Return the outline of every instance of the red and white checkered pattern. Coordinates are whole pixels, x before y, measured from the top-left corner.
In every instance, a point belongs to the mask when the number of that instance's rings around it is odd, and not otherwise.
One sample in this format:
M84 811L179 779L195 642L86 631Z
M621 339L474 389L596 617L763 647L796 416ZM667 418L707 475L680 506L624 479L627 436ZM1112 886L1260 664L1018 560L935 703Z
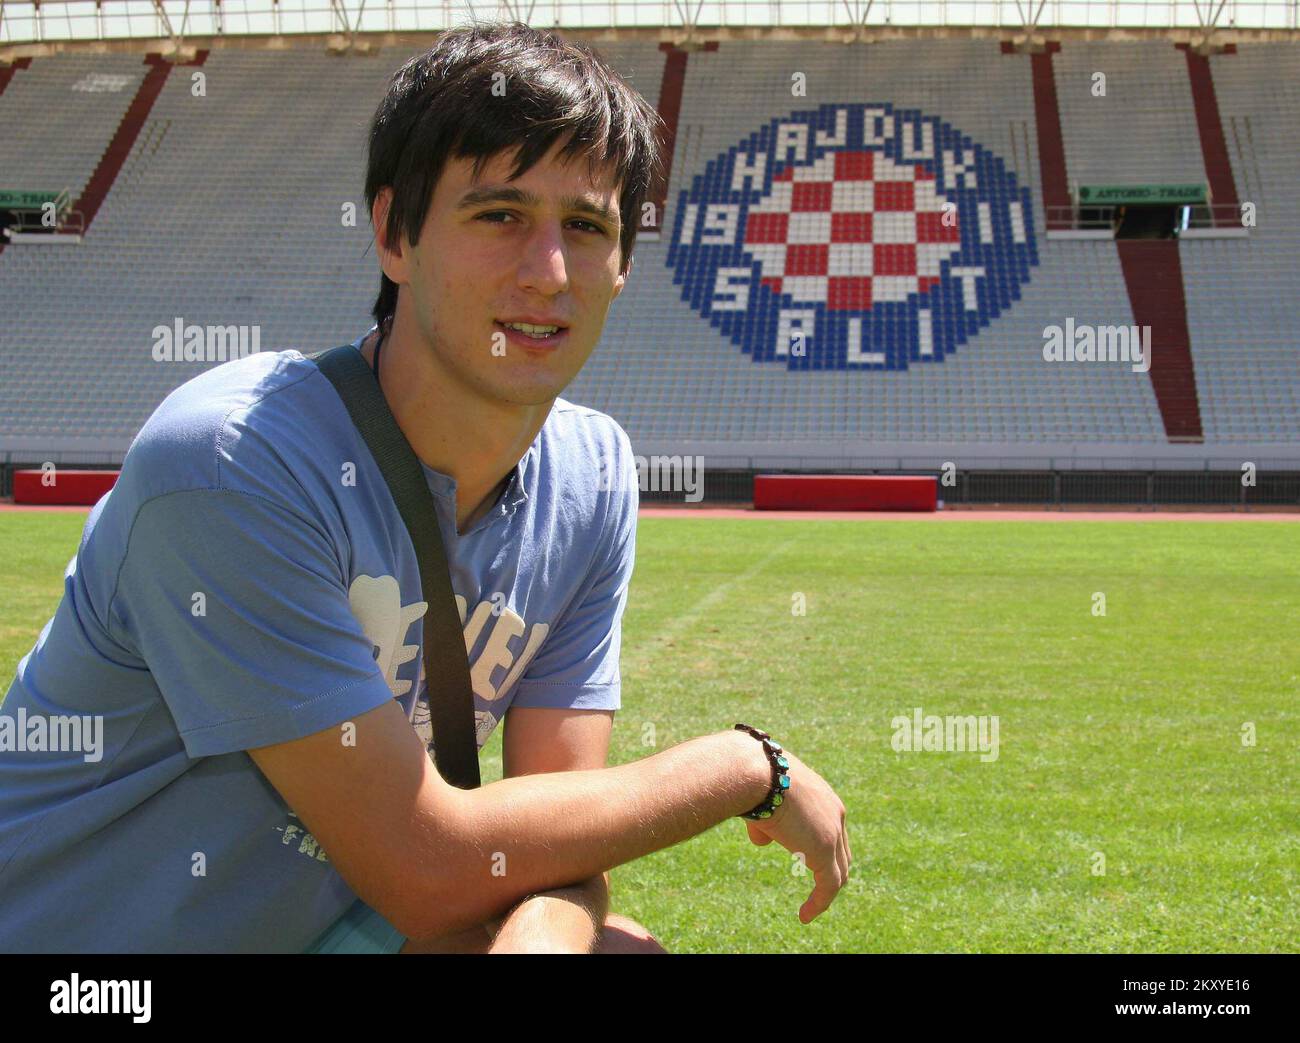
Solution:
M825 302L831 309L868 309L878 301L904 301L911 293L927 291L939 282L940 264L961 247L955 207L950 209L950 225L943 222L945 199L937 193L934 177L921 166L897 164L880 152L839 152L828 154L809 166L786 169L774 176L772 192L748 211L744 247L762 266L761 282L799 302Z

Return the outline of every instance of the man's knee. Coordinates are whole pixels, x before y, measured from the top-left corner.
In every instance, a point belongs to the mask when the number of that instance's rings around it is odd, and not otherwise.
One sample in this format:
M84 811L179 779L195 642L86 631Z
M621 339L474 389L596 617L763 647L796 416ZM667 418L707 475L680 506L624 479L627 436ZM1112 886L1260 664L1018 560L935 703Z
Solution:
M641 925L630 918L611 913L606 919L601 937L596 950L600 954L666 954L667 950Z

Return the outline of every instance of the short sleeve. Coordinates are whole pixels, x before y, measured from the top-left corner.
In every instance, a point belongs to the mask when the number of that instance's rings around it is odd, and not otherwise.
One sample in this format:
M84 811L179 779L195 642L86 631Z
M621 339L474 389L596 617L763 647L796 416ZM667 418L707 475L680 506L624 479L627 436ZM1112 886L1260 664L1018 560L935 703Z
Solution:
M629 452L624 458L628 467L612 525L607 526L603 552L598 554L587 580L518 683L511 706L618 710L621 705L621 679L620 675L621 627L634 565L639 494L636 475Z
M162 495L143 504L135 517L109 611L111 633L145 660L191 757L207 756L289 741L335 725L379 706L393 697L374 658L372 645L352 612L337 550L321 528L288 506L251 494L226 490L190 490Z

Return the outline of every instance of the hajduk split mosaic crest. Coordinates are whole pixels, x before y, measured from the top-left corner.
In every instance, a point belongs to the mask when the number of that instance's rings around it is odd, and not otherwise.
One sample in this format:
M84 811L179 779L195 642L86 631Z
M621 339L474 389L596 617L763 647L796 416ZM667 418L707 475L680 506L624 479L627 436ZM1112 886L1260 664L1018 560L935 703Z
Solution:
M754 361L802 369L906 369L914 363L941 362L1014 305L1038 260L1029 194L1000 157L938 117L881 104L833 104L775 119L711 161L679 197L667 261L686 301Z

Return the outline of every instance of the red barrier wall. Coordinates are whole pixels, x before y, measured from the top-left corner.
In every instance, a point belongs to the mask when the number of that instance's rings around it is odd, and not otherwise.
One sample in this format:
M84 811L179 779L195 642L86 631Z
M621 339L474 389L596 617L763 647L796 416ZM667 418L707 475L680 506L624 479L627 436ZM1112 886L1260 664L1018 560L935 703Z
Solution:
M932 476L792 475L756 475L754 481L754 507L759 510L851 510L874 511L935 511L937 507L937 480Z
M57 470L52 472L54 484L48 485L42 483L44 473L40 470L15 470L13 477L13 496L15 504L72 505L94 505L116 482L119 471Z

